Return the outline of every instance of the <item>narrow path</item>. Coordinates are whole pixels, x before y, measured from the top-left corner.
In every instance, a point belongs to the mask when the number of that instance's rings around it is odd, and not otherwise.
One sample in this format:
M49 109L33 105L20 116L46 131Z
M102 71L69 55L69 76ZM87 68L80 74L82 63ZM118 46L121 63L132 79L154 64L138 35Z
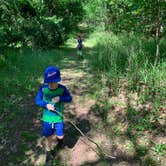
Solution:
M65 148L58 153L55 157L55 161L58 160L63 164L67 164L67 166L76 166L97 165L101 166L105 165L124 166L138 166L139 164L138 159L134 157L134 152L125 152L126 148L123 144L127 145L131 143L127 138L123 137L123 139L113 138L115 137L110 138L110 133L106 132L103 128L103 123L101 117L97 115L97 117L93 112L93 108L96 103L95 99L90 98L90 94L92 93L90 81L94 76L90 74L87 61L86 60L80 61L75 57L68 61L67 65L61 68L62 81L61 83L67 86L73 96L73 102L66 105L65 116L75 122L78 127L87 135L89 136L103 148L107 153L112 154L120 157L114 160L107 159L103 160L99 158L92 148L96 148L95 145L90 142L85 138L80 135L68 122L65 122ZM43 163L45 159L45 155L43 152L34 163L34 165L38 165L39 163ZM118 145L114 151L115 146L113 144L112 144L114 140ZM116 100L121 100L121 102L126 102L120 98ZM109 122L112 123L113 119Z
M88 71L84 70L88 67L86 62L85 60L80 63L76 65L71 69L66 69L62 70L62 76L63 80L62 83L66 85L70 89L73 96L73 102L66 107L66 114L65 114L67 117L68 111L72 111L69 113L71 114L75 117L71 121L76 121L77 126L79 126L84 132L86 134L90 133L91 129L91 123L88 118L88 116L91 106L95 104L95 101L89 98L88 96L90 93L90 89L88 84L89 80L92 76L90 75ZM98 157L94 151L88 146L89 142L85 138L81 137L77 131L73 131L77 134L71 134L69 129L66 129L69 134L67 137L66 141L67 145L65 149L62 153L61 151L62 161L67 160L65 161L67 165L76 166L80 165L88 161L95 161L99 158ZM74 139L76 140L72 141L71 140L72 147L70 144L70 140ZM68 155L68 159L66 160L66 151ZM70 128L72 127L71 125ZM73 137L78 137L76 138Z

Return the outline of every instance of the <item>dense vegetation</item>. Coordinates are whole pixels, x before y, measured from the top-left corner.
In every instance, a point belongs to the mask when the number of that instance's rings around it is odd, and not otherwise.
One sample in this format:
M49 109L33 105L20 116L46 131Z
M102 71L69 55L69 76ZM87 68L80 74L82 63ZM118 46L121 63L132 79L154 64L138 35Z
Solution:
M90 110L97 115L102 116L102 123L94 127L96 130L105 128L106 135L111 134L119 137L128 136L133 142L128 145L130 150L135 148L136 154L136 159L141 160L140 164L149 166L156 165L163 165L166 151L166 142L162 141L158 142L150 138L161 138L165 139L166 119L166 51L166 1L164 0L129 0L22 0L0 0L0 7L0 100L1 106L0 125L0 134L1 140L0 153L5 151L5 155L8 160L1 162L7 165L8 163L17 165L24 162L28 162L24 151L35 148L35 141L40 134L36 132L39 128L31 127L29 132L29 125L34 126L31 122L22 123L21 119L33 118L37 118L37 113L32 112L36 109L33 103L38 86L42 80L43 72L48 65L58 65L62 69L69 69L76 66L76 70L88 71L87 75L93 74L92 77L85 78L86 82L82 82L88 87L91 87L88 94L91 99L95 100L95 104ZM83 50L84 60L80 61L75 55L76 37L79 32L84 38L85 47ZM121 124L119 115L115 124L110 120L113 112L119 114L115 111L117 107L122 108L125 115L121 121L127 120L127 128L125 132L122 132L118 124ZM74 90L80 91L81 82L73 80L73 84L77 82L80 86L73 85L73 95L78 94ZM113 101L114 97L123 96L126 102L121 105L120 100ZM142 145L137 144L137 139L149 135ZM150 153L151 151L155 152L156 158L152 159ZM10 139L12 133L19 140ZM84 94L81 94L82 98L84 98ZM9 148L12 152L7 152ZM0 161L2 161L2 156L0 156Z
M31 46L44 47L55 47L63 43L67 38L69 33L77 28L77 23L82 20L83 14L83 10L81 2L77 0L69 0L71 1L63 0L46 1L34 0L21 0L15 1L7 0L2 0L0 4L0 16L1 14L0 23L0 32L1 36L0 42L1 46L14 46L12 47L28 46L33 47Z

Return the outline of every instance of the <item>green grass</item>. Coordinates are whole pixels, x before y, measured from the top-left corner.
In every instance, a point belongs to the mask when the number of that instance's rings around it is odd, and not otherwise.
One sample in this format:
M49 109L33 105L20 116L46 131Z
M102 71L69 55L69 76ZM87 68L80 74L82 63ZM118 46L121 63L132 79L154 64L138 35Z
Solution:
M37 136L31 134L33 133L26 131L22 131L21 134L22 139L23 139L27 142L31 142L37 139Z
M151 114L155 114L155 118L157 119L159 115L159 110L165 101L166 99L166 59L164 51L166 47L165 42L164 44L165 39L162 39L160 45L160 57L158 65L156 66L153 65L154 61L155 51L155 41L152 39L146 39L142 36L131 34L120 34L116 35L112 33L96 33L96 35L91 35L93 43L96 43L91 52L90 50L88 58L92 68L96 77L96 86L94 91L100 93L99 89L104 86L111 86L115 94L118 95L119 92L124 91L128 94L134 92L140 94L139 101L141 104L145 104L148 102L154 102L154 110L150 110L146 116L142 113L138 115L140 119L135 123L135 128L138 130L152 130L151 118ZM128 116L136 117L137 111L133 110L131 113L128 109ZM103 75L107 79L103 85L102 81ZM142 112L146 113L143 109Z
M161 156L165 156L164 155L166 152L166 144L155 144L155 147L152 148L153 152L154 151Z
M4 58L5 58L1 64L0 81L0 90L1 96L0 94L1 112L0 119L1 123L0 132L1 139L6 138L4 139L14 140L10 138L11 134L19 133L17 140L20 140L19 149L20 153L22 153L21 157L17 157L13 154L10 153L9 158L13 160L13 163L18 163L26 157L24 152L32 147L26 146L31 142L35 143L39 135L34 135L34 131L26 131L28 125L31 129L33 119L25 119L25 115L30 110L34 112L33 118L37 116L38 111L30 106L27 104L34 105L35 96L40 85L43 79L43 74L46 67L50 65L55 65L63 68L63 67L69 63L74 60L72 55L73 53L73 48L63 48L55 50L41 50L21 49L23 50L15 49L11 49L9 48L1 52ZM18 133L18 129L20 130L21 126L14 126L17 125L22 125L23 123L23 128ZM4 151L5 155L8 152ZM7 164L9 160L6 160Z
M166 73L164 72L166 68L166 64L165 60L164 51L165 46L162 41L161 48L161 57L159 63L156 67L153 64L155 52L154 47L155 49L154 40L147 40L141 36L121 34L117 35L105 33L100 33L99 36L96 32L96 36L92 34L92 41L95 41L95 46L89 56L89 60L94 70L100 74L103 72L106 74L114 88L119 88L118 84L120 79L126 79L128 84L128 88L132 90L137 89L141 82L153 88L153 90L157 91L157 88L165 87L166 77ZM164 92L166 95L165 91Z
M50 65L63 66L65 62L65 58L66 59L66 63L71 60L70 56L68 58L65 54L69 53L70 54L71 50L62 50L64 51L56 50L49 50L51 51L45 50L36 50L32 51L31 49L24 49L21 54L19 50L10 49L8 50L7 50L3 53L6 58L6 62L2 68L1 66L0 81L1 91L3 91L0 100L6 102L6 101L2 100L8 96L11 98L12 102L18 103L24 98L27 94L36 92L36 89L39 85L43 78L43 74L46 67ZM3 104L6 105L6 103ZM10 101L9 104L11 103Z

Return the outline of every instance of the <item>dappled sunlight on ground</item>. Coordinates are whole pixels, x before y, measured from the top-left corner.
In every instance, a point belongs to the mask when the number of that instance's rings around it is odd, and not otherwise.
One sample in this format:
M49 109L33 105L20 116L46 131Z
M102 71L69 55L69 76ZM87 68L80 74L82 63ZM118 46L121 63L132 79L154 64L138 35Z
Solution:
M90 147L88 146L89 142L84 138L80 138L77 142L74 147L70 152L71 159L70 157L70 159L67 163L67 165L77 166L82 164L87 161L95 161L99 158L98 157ZM84 142L85 142L86 142L88 143L86 145L85 143ZM85 141L83 142L81 140L83 140ZM93 146L92 144L91 146Z
M45 163L46 157L45 153L43 151L43 154L37 154L36 156L36 151L28 150L30 151L26 151L25 153L27 158L27 160L26 160L21 164L33 163L33 165L37 165L35 166L40 165L44 163Z

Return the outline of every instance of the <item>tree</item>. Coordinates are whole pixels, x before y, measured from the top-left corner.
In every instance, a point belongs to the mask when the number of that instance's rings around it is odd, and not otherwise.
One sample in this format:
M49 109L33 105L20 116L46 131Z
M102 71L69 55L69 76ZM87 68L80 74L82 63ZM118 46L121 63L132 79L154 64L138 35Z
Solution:
M64 43L70 33L76 28L78 23L82 20L83 14L83 10L81 1L77 0L54 0L50 1L42 0L12 0L14 1L8 0L1 0L0 7L0 38L0 42L1 46L14 46L18 45L25 46L53 47L57 46Z
M137 33L142 34L148 38L153 37L156 41L156 52L154 56L154 63L156 66L158 62L160 49L159 50L160 40L164 35L165 34L166 12L166 1L164 0L138 0L140 1L134 0L95 0L93 1L86 1L87 4L85 6L87 13L87 14L86 18L92 22L94 22L94 27L96 27L96 21L97 19L97 24L101 26L101 23L104 22L105 29L108 31L112 31L116 33L124 31L128 33L132 32L136 32ZM101 13L99 12L102 11Z

